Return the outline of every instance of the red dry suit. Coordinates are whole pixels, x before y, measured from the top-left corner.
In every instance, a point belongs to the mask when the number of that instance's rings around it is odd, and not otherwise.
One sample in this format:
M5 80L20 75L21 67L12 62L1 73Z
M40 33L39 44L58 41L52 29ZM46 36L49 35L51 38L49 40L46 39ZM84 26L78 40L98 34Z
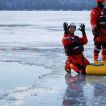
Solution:
M66 62L66 65L69 69L69 67L76 71L77 73L81 73L80 72L84 74L85 74L85 69L86 65L90 64L89 63L89 61L84 57L83 52L84 50L83 45L87 43L87 41L88 41L86 36L84 36L80 38L77 36L70 34L64 34L64 36L62 40L63 45L65 50L65 52L68 58Z
M99 53L101 50L102 48L102 59L105 60L106 60L106 9L104 8L102 9L98 7L96 7L92 9L90 15L90 22L91 24L94 37L94 43L95 47L94 52L94 61L98 60L98 57Z

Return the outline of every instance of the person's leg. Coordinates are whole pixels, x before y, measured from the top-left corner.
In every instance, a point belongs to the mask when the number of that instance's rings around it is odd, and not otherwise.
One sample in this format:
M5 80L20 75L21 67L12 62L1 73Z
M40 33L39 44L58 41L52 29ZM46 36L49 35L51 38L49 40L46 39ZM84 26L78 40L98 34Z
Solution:
M71 69L69 60L67 58L65 65L65 69L69 74L71 71Z
M94 42L94 47L95 45L94 52L94 62L98 61L98 57L101 50L101 43L99 42Z
M66 59L65 68L66 72L71 73L71 69L72 69L76 72L79 73L79 69L77 65L74 65L71 61L67 60Z
M87 58L84 57L84 55L82 55L82 64L79 65L79 68L82 70L82 74L86 74L86 66L90 64L90 63Z
M75 72L80 73L82 72L82 70L79 66L78 64L73 64L71 61L67 60L66 61L65 68L66 72L71 73L71 70L72 68Z
M106 61L106 41L102 43L102 60L105 61Z
M82 55L82 65L89 65L90 63L87 58L84 57L84 55Z
M81 65L77 64L78 70L79 70L78 73L82 74L86 74L86 65Z

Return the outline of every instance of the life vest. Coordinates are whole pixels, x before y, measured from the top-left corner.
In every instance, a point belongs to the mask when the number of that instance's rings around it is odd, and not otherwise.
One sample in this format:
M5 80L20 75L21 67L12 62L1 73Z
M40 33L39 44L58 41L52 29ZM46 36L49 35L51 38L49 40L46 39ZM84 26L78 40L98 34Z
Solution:
M70 39L72 43L64 47L65 48L65 52L67 56L73 55L82 54L83 50L84 52L84 47L83 46L80 42L79 37L75 36L71 36Z
M98 25L100 29L106 29L106 10L104 8L103 11L98 10L100 14L99 18L98 19Z

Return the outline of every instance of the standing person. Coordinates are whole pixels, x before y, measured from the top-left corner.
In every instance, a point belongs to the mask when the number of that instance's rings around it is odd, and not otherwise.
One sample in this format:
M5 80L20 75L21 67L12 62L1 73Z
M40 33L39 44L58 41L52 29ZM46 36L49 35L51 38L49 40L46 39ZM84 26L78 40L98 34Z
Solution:
M87 64L88 66L89 62L84 56L83 53L84 49L83 44L84 46L87 42L88 41L87 38L85 31L85 25L83 24L81 24L79 29L82 33L82 37L77 37L79 36L74 35L74 33L76 30L76 25L72 23L68 26L68 23L64 23L63 25L64 29L64 35L62 41L65 51L65 52L67 56L67 58L66 62L65 69L67 72L71 72L71 68L77 72L78 73L86 74L85 69Z
M97 7L96 7L91 10L90 17L90 22L92 27L92 31L94 36L94 47L95 45L94 52L94 62L96 63L98 61L98 57L101 50L102 54L101 52L102 56L102 60L105 61L106 61L106 9L104 7L105 0L96 0L97 4Z

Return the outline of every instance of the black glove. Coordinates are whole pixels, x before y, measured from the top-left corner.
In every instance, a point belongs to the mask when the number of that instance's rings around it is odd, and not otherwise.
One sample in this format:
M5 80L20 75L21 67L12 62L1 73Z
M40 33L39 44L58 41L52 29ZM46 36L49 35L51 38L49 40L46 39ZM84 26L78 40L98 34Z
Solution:
M63 25L64 30L64 34L68 34L68 23L64 22Z
M83 33L81 34L86 35L85 30L85 25L83 24L81 24L79 30Z

